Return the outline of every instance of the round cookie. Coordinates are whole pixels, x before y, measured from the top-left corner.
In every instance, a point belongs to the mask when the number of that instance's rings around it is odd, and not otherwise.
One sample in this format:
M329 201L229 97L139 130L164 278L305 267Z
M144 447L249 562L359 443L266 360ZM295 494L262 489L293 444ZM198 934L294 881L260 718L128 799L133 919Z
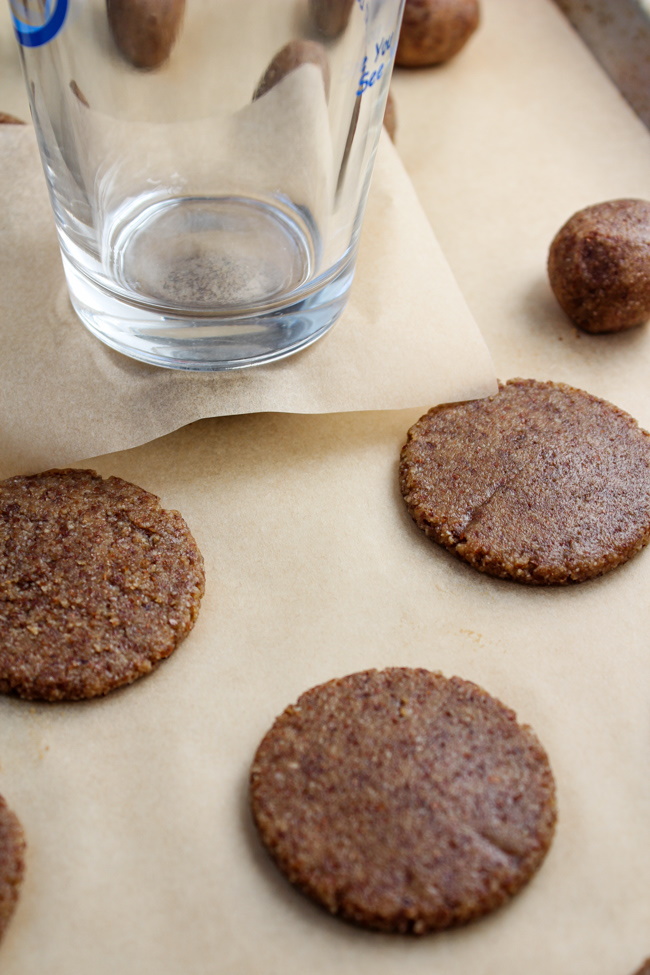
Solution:
M0 796L0 940L3 935L17 903L25 866L24 858L25 850L25 842L22 828L15 814L10 810L2 796Z
M406 0L401 25L395 59L396 65L402 67L423 67L436 65L450 60L461 50L478 27L480 19L480 9L478 0Z
M650 319L650 202L636 199L620 199L590 206L574 214L557 233L550 246L547 265L550 284L561 307L575 325L590 333L617 332L637 326Z
M15 477L0 483L0 692L36 700L74 700L102 695L151 671L159 661L169 656L194 625L204 588L203 559L180 513L163 509L157 496L114 476L105 480L91 470L54 470L35 475Z
M411 428L401 456L400 487L408 509L416 524L430 537L482 572L528 584L563 584L591 579L627 561L650 540L650 437L626 412L581 390L557 383L515 379L501 386L495 397L435 407Z
M420 669L394 668L357 673L310 689L277 719L258 747L251 771L251 806L256 825L267 850L290 881L332 913L363 926L382 931L420 934L470 921L502 905L520 889L538 869L550 846L556 821L555 786L547 755L530 728L518 724L514 713L473 683Z

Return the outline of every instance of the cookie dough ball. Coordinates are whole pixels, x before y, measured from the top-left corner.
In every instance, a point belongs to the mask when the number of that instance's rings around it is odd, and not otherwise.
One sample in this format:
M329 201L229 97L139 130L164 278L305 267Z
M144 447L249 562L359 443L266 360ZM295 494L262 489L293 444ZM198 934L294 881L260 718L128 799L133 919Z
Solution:
M331 39L338 37L345 29L349 21L354 0L310 0L309 4L312 17L317 28L324 37Z
M75 97L84 107L89 108L90 105L85 95L75 80L74 79L69 82L69 86L70 90Z
M638 199L621 199L597 204L579 211L571 217L559 231L551 244L548 259L548 274L552 289L561 307L576 326L590 333L617 332L637 326L650 319L650 202Z
M107 0L107 19L115 44L126 60L138 69L154 69L160 67L169 57L178 36L185 9L185 0Z
M321 70L326 98L329 94L330 80L329 63L327 53L323 45L317 42L303 39L294 39L289 42L274 56L257 86L253 96L254 101L261 97L274 87L285 77L293 71L305 64L313 64Z
M462 49L479 24L480 12L478 0L406 0L396 55L396 65L404 67L419 67L435 65L448 61Z
M385 108L383 123L386 130L391 140L395 142L396 138L397 122L395 102L391 92L389 91Z

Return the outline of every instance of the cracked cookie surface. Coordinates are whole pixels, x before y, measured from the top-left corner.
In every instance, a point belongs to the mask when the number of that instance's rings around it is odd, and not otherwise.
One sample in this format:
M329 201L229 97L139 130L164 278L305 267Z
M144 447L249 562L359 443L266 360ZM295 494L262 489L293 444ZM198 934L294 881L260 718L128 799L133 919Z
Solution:
M422 934L472 920L502 905L534 875L550 847L556 820L555 786L547 755L531 729L518 724L515 713L473 683L421 669L393 668L355 673L308 690L279 717L258 748L251 770L251 807L263 843L288 879L329 911L362 926L390 932Z
M3 935L16 906L24 872L25 841L23 832L20 822L8 806L3 797L0 795L0 940Z
M93 471L66 469L0 481L0 692L36 700L73 700L103 695L150 672L158 662L169 656L194 625L204 588L203 558L181 514L163 509L157 496L114 476L104 480Z
M529 584L563 584L591 579L627 561L650 540L650 436L624 411L581 390L559 383L517 379L501 385L496 395L486 399L435 407L411 427L400 457L400 488L408 509L416 524L428 535L480 571Z

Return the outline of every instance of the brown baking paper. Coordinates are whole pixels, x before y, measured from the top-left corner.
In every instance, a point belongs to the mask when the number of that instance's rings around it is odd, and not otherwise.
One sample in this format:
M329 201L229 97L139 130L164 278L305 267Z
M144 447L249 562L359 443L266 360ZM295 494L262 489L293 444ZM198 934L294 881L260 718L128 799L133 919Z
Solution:
M376 166L351 299L341 319L323 339L302 352L275 364L217 374L180 373L141 364L107 348L87 332L70 307L33 131L27 126L3 126L0 132L0 196L6 201L0 216L0 328L5 346L1 364L0 423L1 473L68 463L81 457L138 445L204 416L275 411L304 413L404 408L418 404L488 395L496 388L490 355L457 287L393 147L385 136Z
M240 415L202 420L136 449L87 461L102 472L135 480L183 512L206 556L207 591L196 628L184 644L154 674L100 701L58 707L0 699L0 789L23 821L30 844L22 899L0 947L1 975L187 975L630 975L650 952L650 609L650 550L598 580L569 588L533 589L479 575L418 533L405 511L396 486L397 459L407 429L420 411ZM370 666L418 665L475 680L532 724L549 754L558 785L559 823L553 846L539 873L508 907L463 929L417 939L370 934L331 918L289 887L260 849L247 812L246 781L255 746L278 712L317 682ZM543 274L549 236L577 205L617 195L650 195L650 138L549 0L483 0L484 23L464 52L441 70L398 75L396 86L399 149L504 377L519 374L570 381L629 408L650 428L648 329L610 338L579 337L552 303Z

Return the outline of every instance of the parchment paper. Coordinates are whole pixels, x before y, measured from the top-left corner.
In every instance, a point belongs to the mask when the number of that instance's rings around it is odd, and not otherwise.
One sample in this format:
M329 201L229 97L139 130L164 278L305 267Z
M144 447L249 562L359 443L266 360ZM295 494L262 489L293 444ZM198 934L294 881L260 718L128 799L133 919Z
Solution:
M2 473L66 463L81 457L137 445L205 416L264 411L320 412L400 408L428 402L488 395L495 389L494 371L487 348L457 287L393 147L385 137L376 168L353 293L343 317L321 341L297 355L269 366L218 374L178 373L139 363L107 348L85 330L70 306L32 127L4 126L0 132L0 196L7 202L0 214L0 330L4 342L0 390Z
M396 975L630 975L650 951L650 687L648 658L650 559L648 550L602 579L568 589L531 589L481 576L432 544L409 521L396 488L397 457L408 426L420 412L412 410L298 416L273 413L206 419L137 449L88 461L104 474L115 473L140 483L183 512L207 558L208 589L197 627L182 647L155 674L104 700L54 708L0 699L0 790L22 818L30 843L23 897L0 949L2 975L115 975ZM560 821L553 847L537 878L507 908L465 929L415 940L362 932L327 916L289 888L260 850L246 814L246 778L253 750L277 713L312 684L368 666L419 665L476 680L533 726L548 750L557 779ZM565 380L615 400L650 426L647 328L618 338L580 338L555 308L543 279L546 250L554 229L579 206L616 195L650 195L650 139L549 0L483 0L483 26L464 52L446 68L397 77L398 146L504 378L518 374Z

